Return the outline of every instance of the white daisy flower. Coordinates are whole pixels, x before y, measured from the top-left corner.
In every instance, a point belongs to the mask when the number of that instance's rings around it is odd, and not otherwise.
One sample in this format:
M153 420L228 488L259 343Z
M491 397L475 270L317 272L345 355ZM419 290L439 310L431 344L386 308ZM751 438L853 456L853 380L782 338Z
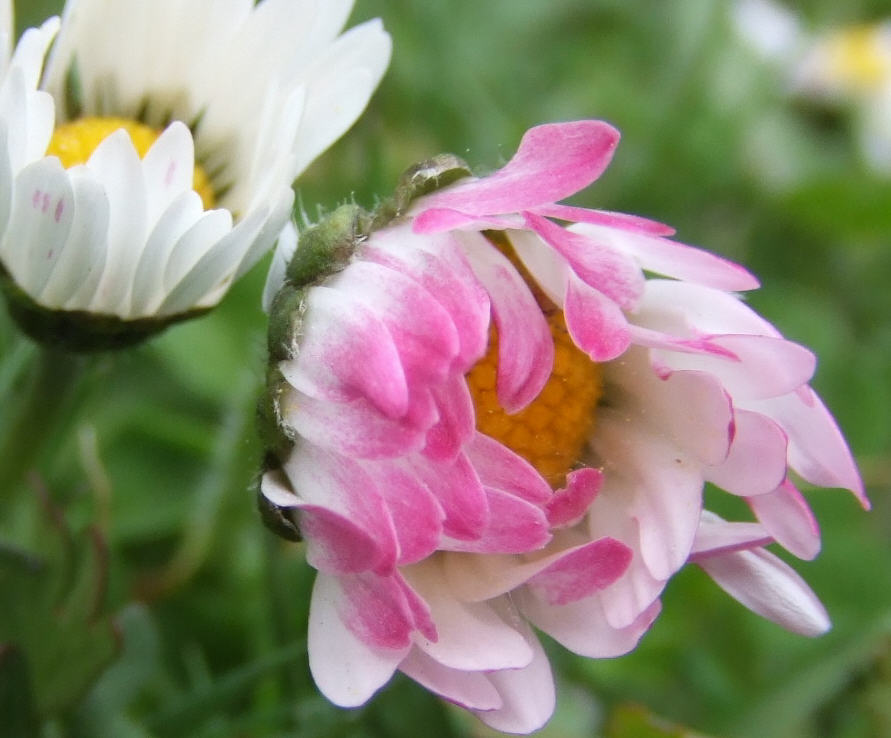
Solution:
M68 0L62 15L25 32L13 50L10 43L13 25L9 0L0 0L0 262L11 310L27 331L81 349L131 341L217 304L229 286L269 249L288 220L293 202L292 180L356 121L387 67L392 43L377 19L338 35L351 10L352 0L223 0Z

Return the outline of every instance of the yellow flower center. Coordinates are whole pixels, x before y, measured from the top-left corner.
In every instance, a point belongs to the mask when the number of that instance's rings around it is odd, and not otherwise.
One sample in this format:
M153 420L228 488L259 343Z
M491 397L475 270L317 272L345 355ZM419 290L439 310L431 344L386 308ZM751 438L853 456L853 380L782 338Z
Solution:
M161 131L130 119L111 117L85 117L63 124L56 128L47 150L47 155L57 156L65 168L85 163L102 141L117 130L122 129L127 131L140 157L144 157L148 151L161 134ZM215 203L215 196L209 179L200 165L194 167L193 188L201 198L205 209L211 209Z
M538 287L509 244L500 234L489 234L490 238L514 264L531 289L547 321L555 346L555 357L553 370L541 393L519 413L509 414L499 405L496 392L498 340L497 331L492 325L487 353L466 375L475 406L477 429L503 443L531 463L555 489L564 485L566 475L580 459L594 426L596 407L602 394L602 373L600 367L574 344L567 330L563 313Z
M856 87L867 89L875 87L883 83L891 72L891 55L883 40L882 28L876 26L860 26L840 31L828 40L828 48L831 67L842 81Z

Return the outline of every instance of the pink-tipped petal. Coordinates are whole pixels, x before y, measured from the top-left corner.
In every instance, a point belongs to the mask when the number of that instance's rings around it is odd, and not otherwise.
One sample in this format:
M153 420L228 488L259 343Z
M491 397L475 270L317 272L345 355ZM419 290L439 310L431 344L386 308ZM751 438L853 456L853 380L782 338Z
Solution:
M566 260L578 277L586 284L607 296L620 307L626 309L633 308L643 291L645 280L639 267L629 258L583 235L565 229L547 219L531 213L525 213L526 224Z
M466 234L466 252L476 275L489 293L498 334L498 363L497 392L500 405L509 412L519 411L535 398L544 386L553 369L554 345L546 320L527 285L510 261L480 234Z
M629 328L626 318L617 304L602 293L586 284L574 274L570 274L565 297L564 314L568 331L575 344L589 355L594 362L607 362L619 356L629 347L631 340Z
M470 214L481 215L515 212L559 201L581 190L599 177L609 164L619 140L619 133L612 127L601 121L589 120L541 125L526 132L514 156L503 168L484 178L467 181L433 194L426 203L426 207L449 208Z
M476 279L454 238L450 235L435 237L419 237L404 229L394 228L387 231L363 253L366 258L403 271L420 284L445 307L458 332L462 369L466 369L484 354L488 337L490 306L488 295Z
M603 538L572 550L554 561L547 567L530 578L527 585L534 594L548 604L561 606L585 598L615 582L627 569L632 557L632 550L613 538Z
M442 532L445 514L441 506L425 484L405 465L387 461L365 463L362 468L373 478L377 489L385 503L397 537L399 565L411 564L421 560L432 554L437 548ZM344 538L344 546L348 543Z
M341 275L331 280L331 284L351 293L356 299L374 311L390 332L408 377L445 378L452 361L459 352L459 341L456 328L445 308L420 284L400 271L375 263L355 260Z
M734 434L729 454L721 464L706 469L706 479L716 485L733 494L748 497L770 493L782 483L786 475L787 437L781 428L769 418L759 413L738 409L734 414Z
M521 591L517 596L521 612L535 626L575 653L591 658L612 658L626 654L635 648L643 635L649 628L661 610L661 606L658 600L649 605L633 622L623 628L614 628L606 619L601 596L594 596L562 606L552 606L526 591Z
M447 231L462 230L474 230L478 231L487 229L504 230L523 227L523 220L518 214L491 215L473 214L447 208L423 208L423 201L420 210L412 223L413 233L431 235Z
M668 225L639 216L624 213L556 204L535 207L536 214L547 217L575 223L587 223L647 234L653 236L670 236L675 233L675 229Z
M408 410L409 394L402 362L390 333L373 311L344 291L320 286L310 291L306 299L306 313L300 347L295 358L279 363L279 369L290 384L300 391L317 398L343 402L363 397L390 418L401 418Z
M339 541L338 534L346 534L357 527L377 543L376 556L366 558L362 568L383 572L391 571L395 565L398 554L396 535L389 512L371 476L354 460L322 450L309 444L301 444L285 463L285 472L294 490L306 508L306 521L300 522L308 537L319 541L319 553L325 556L309 562L320 569L344 556L351 563L357 561L356 552L351 550L351 537ZM356 536L357 542L365 537Z
M676 370L685 369L708 371L718 377L735 400L755 400L776 397L793 391L808 381L813 374L817 359L808 349L787 340L763 335L725 334L708 336L709 343L721 347L738 359L731 360L715 355L657 350L653 352L654 361Z
M435 460L453 460L475 433L475 418L473 402L463 374L453 374L449 379L433 388L432 392L439 416L437 423L428 431L423 453Z
M316 579L311 598L308 631L309 664L315 682L324 695L335 704L344 707L355 707L364 703L389 680L402 659L409 652L410 644L395 648L384 648L371 645L351 627L352 606L348 601L339 578L319 573Z
M749 498L747 501L758 519L764 527L778 543L799 558L809 560L814 559L821 549L820 531L818 524L808 504L792 483L786 480L774 491L768 494Z
M275 482L273 475L268 473L263 477L261 488L265 496L276 505L294 508L299 514L299 529L306 543L306 561L319 571L331 574L342 574L362 572L381 566L382 547L372 534L352 520L328 508L303 502L299 497L289 492ZM390 567L384 562L385 569Z
M412 463L412 467L418 478L426 484L444 511L443 532L449 537L461 540L473 540L480 537L489 524L490 516L488 497L473 466L462 452L452 461L437 461L421 458L415 458Z
M587 512L591 504L600 490L603 482L603 475L600 470L588 467L570 472L567 476L566 487L556 491L548 502L545 507L549 523L553 528L568 527L576 524Z
M282 400L282 414L285 425L293 432L322 447L359 458L374 459L393 457L420 450L424 446L426 430L436 420L435 409L431 401L428 413L395 421L383 415L364 398L342 403L320 400L294 391L286 393Z
M498 441L480 433L475 433L471 441L466 448L467 455L479 475L481 481L485 486L503 491L535 504L541 505L548 502L553 494L549 485L532 465Z
M845 488L853 492L864 508L869 509L870 503L867 497L855 462L841 432L831 414L817 395L808 387L801 387L799 392L757 403L751 403L752 408L773 418L784 429L789 439L789 465L810 483L821 486Z
M747 608L793 632L808 636L816 636L825 633L830 627L830 621L823 605L801 577L789 566L781 560L763 549L756 549L701 559L697 563L715 580L718 585Z
M704 250L659 237L666 234L649 234L627 228L592 223L588 223L572 226L571 230L584 234L636 260L640 267L648 271L726 291L742 291L756 289L759 285L758 280L744 267Z
M505 492L486 487L490 517L488 525L478 538L470 540L455 540L447 538L442 541L441 546L444 550L470 552L482 554L520 554L541 549L549 541L548 522L543 510L538 506Z

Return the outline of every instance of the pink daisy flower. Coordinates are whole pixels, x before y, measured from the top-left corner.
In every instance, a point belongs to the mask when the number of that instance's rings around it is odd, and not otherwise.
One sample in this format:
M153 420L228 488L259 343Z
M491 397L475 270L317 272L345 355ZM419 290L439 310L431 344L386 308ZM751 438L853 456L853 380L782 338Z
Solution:
M620 136L606 122L582 121L530 129L512 160L490 176L475 178L446 156L409 170L396 196L372 216L347 206L301 239L285 239L271 274L272 312L270 385L265 409L271 453L261 486L268 512L303 535L308 562L318 570L310 611L309 657L320 690L339 706L360 706L399 669L437 694L476 713L486 724L507 732L529 733L545 723L554 709L554 682L535 627L584 657L614 657L632 650L659 613L661 589L686 563L695 562L744 606L794 631L814 636L830 627L824 608L798 574L763 546L776 542L798 557L811 558L819 551L818 526L789 472L814 485L849 488L868 507L854 461L834 420L807 383L816 367L812 352L785 339L734 293L758 287L754 276L736 264L669 239L672 229L639 217L557 204L597 179L610 161ZM726 522L702 508L706 481L746 500L754 515L749 522Z

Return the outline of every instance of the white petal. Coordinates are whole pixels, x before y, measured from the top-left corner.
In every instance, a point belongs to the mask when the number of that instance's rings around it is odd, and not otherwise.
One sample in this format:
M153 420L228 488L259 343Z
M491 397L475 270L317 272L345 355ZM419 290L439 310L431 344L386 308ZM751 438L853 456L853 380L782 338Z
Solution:
M775 556L762 549L756 549L700 559L696 561L725 591L752 611L794 632L810 636L820 635L830 629L830 621L823 605L804 581L792 568Z

